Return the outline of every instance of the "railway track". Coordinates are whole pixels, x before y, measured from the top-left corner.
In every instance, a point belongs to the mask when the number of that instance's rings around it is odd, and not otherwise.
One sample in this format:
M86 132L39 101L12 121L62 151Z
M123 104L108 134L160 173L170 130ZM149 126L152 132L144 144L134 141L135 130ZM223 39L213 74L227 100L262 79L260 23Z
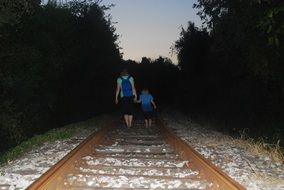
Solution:
M67 189L73 190L104 189L185 189L202 189L241 190L246 189L232 179L219 169L212 164L165 127L161 121L157 121L157 123L154 127L147 129L140 124L129 129L115 125L102 129L89 137L54 166L36 181L28 187L29 190L40 189L60 190Z

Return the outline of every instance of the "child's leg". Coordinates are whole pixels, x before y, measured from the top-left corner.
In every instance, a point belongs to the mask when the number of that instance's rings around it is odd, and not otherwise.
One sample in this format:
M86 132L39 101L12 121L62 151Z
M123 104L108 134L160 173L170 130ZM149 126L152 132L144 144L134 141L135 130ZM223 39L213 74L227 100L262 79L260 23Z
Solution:
M145 124L146 128L147 128L149 124L148 123L148 119L146 118L145 120Z
M148 121L149 127L151 127L152 123L152 119L150 118Z

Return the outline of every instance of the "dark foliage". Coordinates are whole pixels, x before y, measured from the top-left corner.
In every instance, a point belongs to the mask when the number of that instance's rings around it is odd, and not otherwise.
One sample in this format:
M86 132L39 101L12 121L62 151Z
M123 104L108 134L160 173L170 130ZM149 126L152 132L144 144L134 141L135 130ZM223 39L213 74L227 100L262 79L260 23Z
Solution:
M284 74L283 59L284 52L283 45L283 18L283 3L268 1L230 1L226 0L218 1L213 1L199 0L195 7L200 9L199 14L204 22L205 29L198 29L191 22L186 30L182 30L180 38L175 44L175 49L178 53L179 65L181 69L181 85L179 103L186 110L197 115L206 117L216 121L219 126L223 126L222 130L228 130L249 128L250 134L257 136L273 136L277 139L283 139L284 133L282 126L284 122L284 82L283 78Z
M6 149L35 134L41 133L51 128L62 124L87 118L93 114L110 110L112 106L114 84L113 80L118 70L117 63L121 62L121 58L118 45L116 44L117 36L110 20L103 12L107 7L100 6L98 2L84 2L74 1L63 5L59 5L52 1L45 5L41 5L39 0L22 0L12 1L1 1L0 24L0 80L0 137L4 143L0 144L0 150Z
M148 88L149 90L154 96L156 100L155 101L159 104L170 104L174 103L176 94L178 87L178 80L179 70L177 66L173 64L170 59L162 57L157 58L159 59L152 60L149 58L143 57L140 63L133 61L129 60L124 62L123 67L128 68L129 72L134 76L137 89L138 93L139 94L143 88Z

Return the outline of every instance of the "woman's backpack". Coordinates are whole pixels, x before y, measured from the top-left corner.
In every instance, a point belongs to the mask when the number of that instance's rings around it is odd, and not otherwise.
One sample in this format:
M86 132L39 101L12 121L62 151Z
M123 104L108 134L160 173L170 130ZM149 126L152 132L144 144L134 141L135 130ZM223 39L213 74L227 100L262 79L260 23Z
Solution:
M129 76L125 79L122 77L120 77L122 81L121 83L121 87L122 91L124 97L128 97L133 96L132 87L131 81L130 80L131 76Z

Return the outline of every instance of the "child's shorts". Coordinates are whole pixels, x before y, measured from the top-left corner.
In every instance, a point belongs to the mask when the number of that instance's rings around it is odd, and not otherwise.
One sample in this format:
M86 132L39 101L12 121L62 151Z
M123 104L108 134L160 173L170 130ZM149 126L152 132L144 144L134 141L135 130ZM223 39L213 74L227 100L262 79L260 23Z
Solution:
M150 112L143 112L145 120L146 119L152 119L153 117L153 111L148 111Z

